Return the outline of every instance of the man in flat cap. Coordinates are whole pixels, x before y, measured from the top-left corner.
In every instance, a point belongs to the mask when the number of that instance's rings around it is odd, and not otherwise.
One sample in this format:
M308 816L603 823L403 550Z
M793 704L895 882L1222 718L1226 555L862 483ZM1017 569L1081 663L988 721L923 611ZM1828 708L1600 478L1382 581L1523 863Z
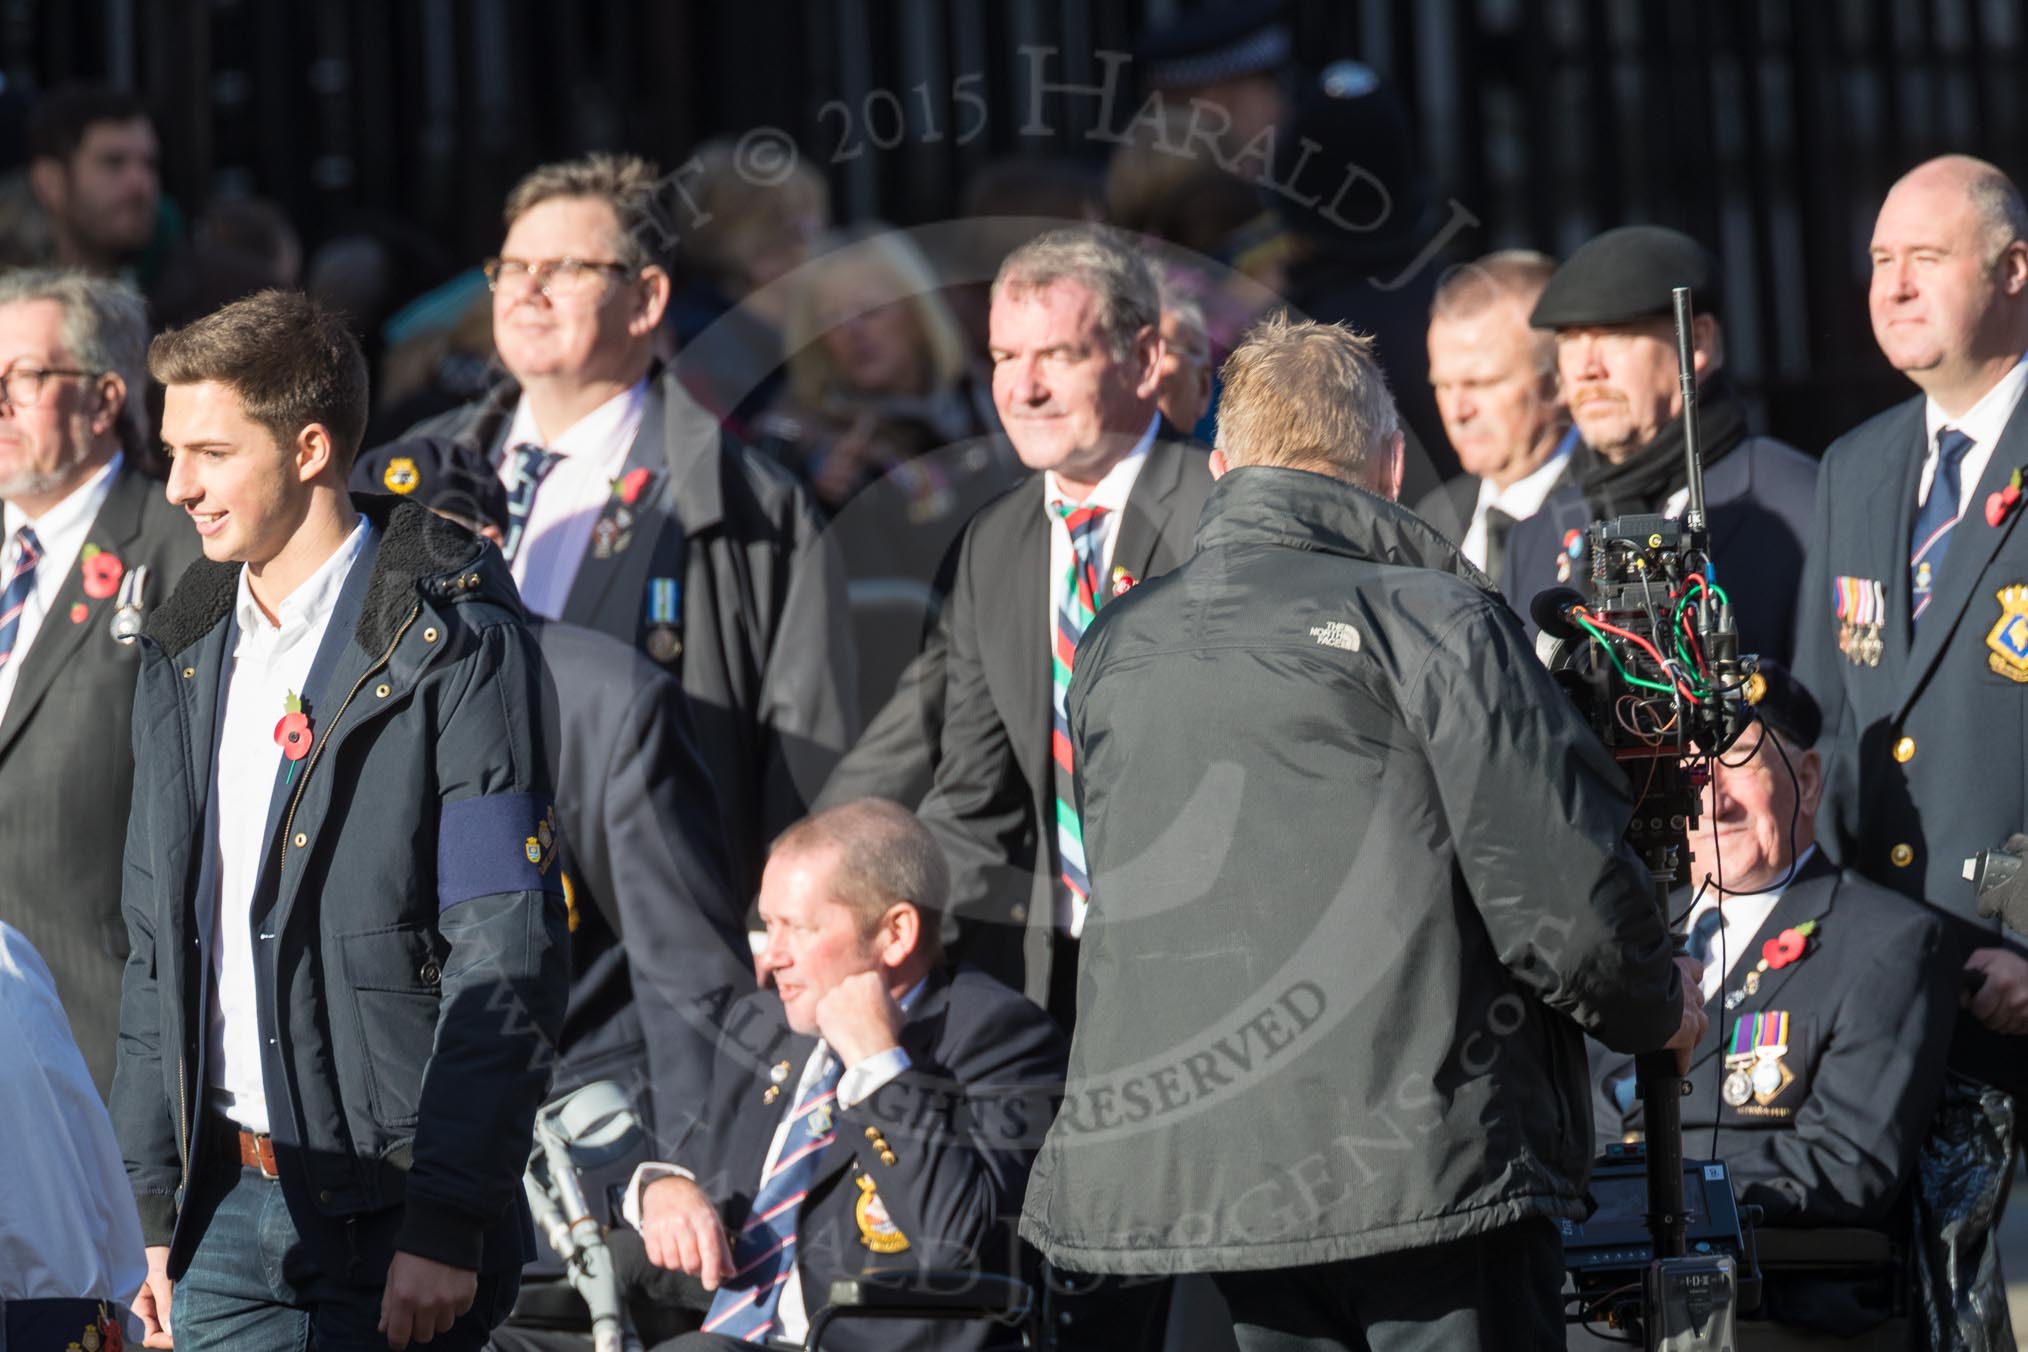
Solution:
M1547 587L1586 585L1583 533L1591 521L1629 515L1680 516L1688 500L1681 390L1672 312L1672 288L1689 286L1695 303L1692 340L1714 581L1731 592L1743 651L1787 662L1791 651L1796 592L1814 494L1816 463L1785 443L1749 432L1743 403L1723 375L1723 335L1715 306L1721 288L1717 262L1699 243L1681 233L1655 226L1630 226L1609 231L1587 243L1557 269L1530 316L1533 326L1554 330L1561 387L1580 437L1567 478L1536 515L1515 525L1508 541L1504 591L1525 617L1530 598Z
M1672 915L1688 906L1689 954L1702 962L1708 1031L1693 1056L1681 1116L1686 1148L1727 1162L1738 1202L1762 1207L1766 1226L1782 1229L1833 1227L1899 1231L1903 1198L1942 1085L1956 1004L1955 962L1940 916L1831 863L1815 846L1814 816L1825 780L1817 742L1822 720L1817 703L1783 667L1765 662L1746 690L1757 718L1732 749L1714 761L1691 845L1693 886L1674 900ZM1892 1269L1883 1261L1876 1273L1769 1273L1758 1317L1851 1338L1883 1325L1890 1313ZM1640 1138L1642 1105L1632 1096L1632 1060L1590 1043L1599 1145Z

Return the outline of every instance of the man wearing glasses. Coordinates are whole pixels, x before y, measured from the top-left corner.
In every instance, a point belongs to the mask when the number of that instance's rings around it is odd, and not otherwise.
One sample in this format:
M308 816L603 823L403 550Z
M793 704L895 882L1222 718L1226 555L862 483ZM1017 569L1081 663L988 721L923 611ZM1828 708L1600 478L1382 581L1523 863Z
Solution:
M510 379L474 404L422 424L412 432L462 441L487 456L507 491L509 520L502 548L530 611L621 637L681 680L691 699L700 749L717 783L734 887L751 897L767 841L800 816L854 732L853 672L842 575L813 505L791 478L732 439L654 358L655 334L668 302L671 278L659 260L674 237L656 168L633 156L596 155L537 169L509 194L501 256L487 261L496 348ZM415 487L398 458L389 462L384 487L399 494Z
M144 608L165 598L200 547L184 516L143 473L146 316L140 297L126 285L82 272L15 270L0 278L0 635L0 858L0 921L15 926L45 958L87 1066L102 1096L113 1075L126 931L120 914L121 858L133 772L129 731L139 653L132 643Z

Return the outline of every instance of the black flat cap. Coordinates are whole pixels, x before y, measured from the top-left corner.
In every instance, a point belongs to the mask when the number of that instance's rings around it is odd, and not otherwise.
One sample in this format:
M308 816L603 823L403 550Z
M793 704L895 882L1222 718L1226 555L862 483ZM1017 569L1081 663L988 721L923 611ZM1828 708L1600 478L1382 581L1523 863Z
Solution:
M508 514L505 488L494 471L476 451L447 438L423 436L401 439L361 453L355 463L350 482L354 491L390 494L413 498L433 510L448 513L479 526L506 527Z
M1640 225L1612 229L1588 241L1556 269L1529 318L1532 327L1549 329L1618 324L1672 313L1672 288L1688 286L1696 313L1716 313L1720 275L1717 259L1692 237L1663 227Z
M1809 691L1781 664L1763 658L1754 675L1748 678L1745 695L1756 716L1793 746L1804 749L1813 747L1821 732L1822 715L1818 704Z

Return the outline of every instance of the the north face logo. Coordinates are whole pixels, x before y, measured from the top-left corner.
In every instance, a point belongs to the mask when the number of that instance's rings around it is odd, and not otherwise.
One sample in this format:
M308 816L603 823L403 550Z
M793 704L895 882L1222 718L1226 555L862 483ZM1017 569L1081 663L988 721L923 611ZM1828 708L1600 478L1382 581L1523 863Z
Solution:
M1360 651L1359 632L1349 623L1335 621L1310 628L1308 632L1318 644L1353 652Z

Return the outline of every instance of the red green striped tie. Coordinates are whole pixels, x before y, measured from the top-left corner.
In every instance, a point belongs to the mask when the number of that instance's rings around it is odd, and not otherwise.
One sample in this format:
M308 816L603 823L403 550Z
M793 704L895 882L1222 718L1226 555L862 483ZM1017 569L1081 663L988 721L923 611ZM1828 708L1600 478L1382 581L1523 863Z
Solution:
M1060 879L1079 905L1089 901L1090 887L1074 793L1072 752L1066 703L1078 642L1098 608L1098 531L1106 508L1056 504L1055 509L1068 527L1073 557L1057 612L1053 650L1053 694L1054 722L1052 742L1059 869Z

